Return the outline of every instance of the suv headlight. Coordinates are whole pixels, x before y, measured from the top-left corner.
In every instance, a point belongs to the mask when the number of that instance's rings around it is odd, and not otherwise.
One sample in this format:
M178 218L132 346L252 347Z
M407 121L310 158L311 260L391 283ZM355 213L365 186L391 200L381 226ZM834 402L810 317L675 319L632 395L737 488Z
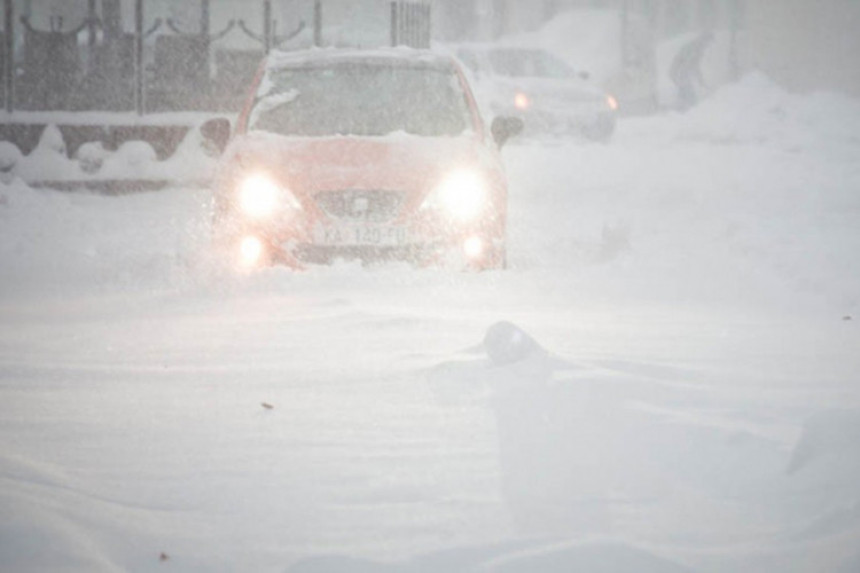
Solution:
M281 186L268 176L258 174L247 177L241 181L238 191L238 200L241 210L249 216L256 218L262 218L270 216L280 210L287 208L298 209L300 205L291 192Z
M448 174L429 196L424 205L425 208L431 208L443 211L457 220L463 222L471 220L478 216L485 209L488 199L488 193L486 181L480 172L470 169L462 169Z

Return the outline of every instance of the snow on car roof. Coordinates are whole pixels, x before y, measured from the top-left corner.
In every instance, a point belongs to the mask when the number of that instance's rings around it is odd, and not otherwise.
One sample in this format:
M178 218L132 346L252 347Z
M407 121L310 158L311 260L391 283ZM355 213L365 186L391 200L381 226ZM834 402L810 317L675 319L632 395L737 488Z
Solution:
M270 54L266 65L267 71L293 67L317 66L339 62L376 62L380 61L417 63L430 67L449 68L453 61L450 55L426 50L402 47L372 49L314 48L306 50L285 52L279 51L274 51Z

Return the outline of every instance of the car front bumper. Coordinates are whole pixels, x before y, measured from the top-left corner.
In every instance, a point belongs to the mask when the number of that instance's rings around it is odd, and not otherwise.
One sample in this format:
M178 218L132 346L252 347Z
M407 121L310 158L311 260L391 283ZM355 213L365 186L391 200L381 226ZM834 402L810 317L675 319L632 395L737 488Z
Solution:
M405 262L419 266L449 266L478 269L503 268L507 262L503 228L498 225L483 226L477 225L446 229L423 226L377 226L369 233L353 233L354 228L349 228L347 232L333 232L319 224L313 232L296 227L277 229L260 225L234 224L218 233L221 245L238 264L246 267L265 266L278 263L297 268L319 264L326 265L342 260L360 262L365 265L393 262Z

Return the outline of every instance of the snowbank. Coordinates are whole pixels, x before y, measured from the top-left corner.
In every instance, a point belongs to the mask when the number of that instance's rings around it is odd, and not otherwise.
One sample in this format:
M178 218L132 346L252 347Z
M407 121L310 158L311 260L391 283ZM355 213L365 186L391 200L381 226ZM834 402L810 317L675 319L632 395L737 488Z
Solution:
M831 93L816 93L809 95L790 94L761 73L751 73L742 78L740 82L728 85L718 90L690 111L680 127L680 137L695 137L721 143L755 143L773 146L789 151L800 151L811 145L816 147L843 148L850 153L860 148L860 102L849 97Z
M100 292L106 288L147 288L152 285L168 286L176 272L182 272L187 251L208 237L208 192L185 190L176 192L171 201L165 202L148 193L113 201L89 194L65 194L49 190L33 189L18 178L7 184L0 183L0 265L4 269L0 278L0 296L15 296L30 292Z
M17 177L34 184L80 182L117 181L164 181L178 185L193 183L200 185L210 180L218 160L207 148L198 128L191 129L172 156L160 162L152 146L144 141L129 141L123 144L115 151L107 151L100 142L90 142L80 147L74 157L70 157L60 130L54 125L47 125L36 148L29 155L23 155L12 143L2 142L0 149L0 177L7 181Z
M349 263L297 273L279 267L241 276L207 264L210 193L201 189L111 197L36 190L12 177L0 185L0 561L19 571L70 570L435 571L780 572L855 571L860 558L860 458L857 454L860 291L857 102L829 95L794 96L754 74L688 112L623 121L612 146L514 140L504 149L510 180L509 270L476 274L393 265L368 270Z

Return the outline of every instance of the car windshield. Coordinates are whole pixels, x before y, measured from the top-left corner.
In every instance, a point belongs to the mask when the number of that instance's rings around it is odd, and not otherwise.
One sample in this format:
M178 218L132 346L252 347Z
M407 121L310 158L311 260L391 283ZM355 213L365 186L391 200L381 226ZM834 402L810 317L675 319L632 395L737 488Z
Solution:
M572 77L576 74L567 64L545 52L537 50L504 49L489 51L488 58L492 69L497 75L516 77L533 77L566 78Z
M363 63L348 62L325 67L290 68L270 72L265 94L259 97L250 121L250 129L287 135L306 136L350 135L365 136L380 136L400 131L423 136L457 136L470 126L468 105L463 89L453 70L422 66L392 65L388 63Z

